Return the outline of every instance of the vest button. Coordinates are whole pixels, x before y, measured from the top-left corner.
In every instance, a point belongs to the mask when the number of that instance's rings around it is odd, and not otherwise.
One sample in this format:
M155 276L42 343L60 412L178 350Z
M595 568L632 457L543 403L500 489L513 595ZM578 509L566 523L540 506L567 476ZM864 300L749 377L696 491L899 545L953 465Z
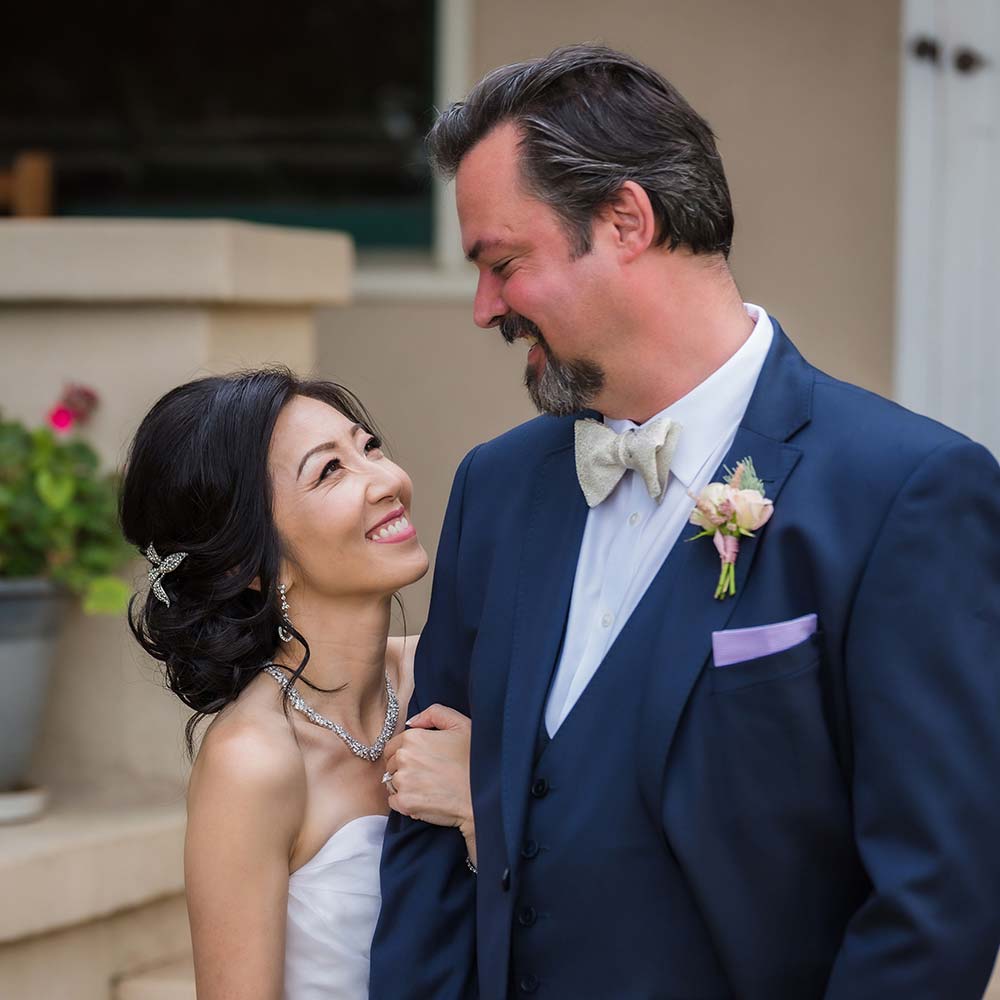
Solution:
M507 892L510 888L510 883L511 879L509 866L503 870L500 882L502 891Z
M518 918L519 923L524 927L530 927L536 922L536 912L534 908L530 906L526 906L519 911Z
M519 982L519 988L521 992L529 994L536 992L539 986L539 982L536 976L529 974L521 978Z
M539 852L539 846L535 840L528 839L523 846L521 853L523 858L530 859L536 857Z
M532 783L530 791L532 796L537 799L545 798L549 791L549 784L546 778L537 778Z

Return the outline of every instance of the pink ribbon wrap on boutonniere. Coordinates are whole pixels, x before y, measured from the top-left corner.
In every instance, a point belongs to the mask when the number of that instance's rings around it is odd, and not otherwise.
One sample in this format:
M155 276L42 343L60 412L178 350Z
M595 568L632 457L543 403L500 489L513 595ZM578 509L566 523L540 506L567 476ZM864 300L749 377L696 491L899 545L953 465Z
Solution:
M721 561L720 576L714 597L720 600L735 594L735 566L740 547L740 537L750 537L769 520L773 512L773 502L764 496L764 484L755 471L752 459L748 457L738 463L733 471L728 470L723 482L711 482L695 498L695 506L689 521L703 530L689 540L712 536Z

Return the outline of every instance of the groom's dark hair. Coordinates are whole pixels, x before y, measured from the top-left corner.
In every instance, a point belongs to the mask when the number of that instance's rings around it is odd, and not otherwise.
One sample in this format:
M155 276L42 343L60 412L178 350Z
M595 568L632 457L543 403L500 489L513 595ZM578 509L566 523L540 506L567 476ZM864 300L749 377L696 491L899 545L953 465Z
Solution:
M575 256L588 252L592 244L592 221L596 212L610 201L625 181L633 180L647 191L657 222L656 245L684 246L696 253L729 253L733 229L733 213L727 181L711 127L663 76L629 55L592 43L559 48L545 57L498 68L484 77L463 101L453 104L439 116L426 139L432 164L444 177L454 177L464 156L496 126L510 121L522 131L520 169L528 192L550 205L566 225Z

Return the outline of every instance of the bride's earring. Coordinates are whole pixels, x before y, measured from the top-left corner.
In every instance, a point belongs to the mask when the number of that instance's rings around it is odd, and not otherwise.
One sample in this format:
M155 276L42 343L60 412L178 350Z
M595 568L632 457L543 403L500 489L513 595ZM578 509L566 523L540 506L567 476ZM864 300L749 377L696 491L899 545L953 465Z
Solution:
M294 638L291 628L291 622L288 614L289 606L286 595L286 584L280 584L278 588L281 610L281 614L284 624L279 624L277 631L280 640L284 642L290 642Z

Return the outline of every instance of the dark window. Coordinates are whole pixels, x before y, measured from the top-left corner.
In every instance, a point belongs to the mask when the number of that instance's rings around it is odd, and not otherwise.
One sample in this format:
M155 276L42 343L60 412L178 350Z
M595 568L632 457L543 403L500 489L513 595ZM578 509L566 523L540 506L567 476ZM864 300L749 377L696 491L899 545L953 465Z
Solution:
M61 215L219 217L350 230L360 245L428 246L431 241L430 175L421 147L433 106L434 0L243 0L239 3L97 1L92 3L16 3L5 11L0 69L0 163L27 149L51 152L55 167L55 213Z

